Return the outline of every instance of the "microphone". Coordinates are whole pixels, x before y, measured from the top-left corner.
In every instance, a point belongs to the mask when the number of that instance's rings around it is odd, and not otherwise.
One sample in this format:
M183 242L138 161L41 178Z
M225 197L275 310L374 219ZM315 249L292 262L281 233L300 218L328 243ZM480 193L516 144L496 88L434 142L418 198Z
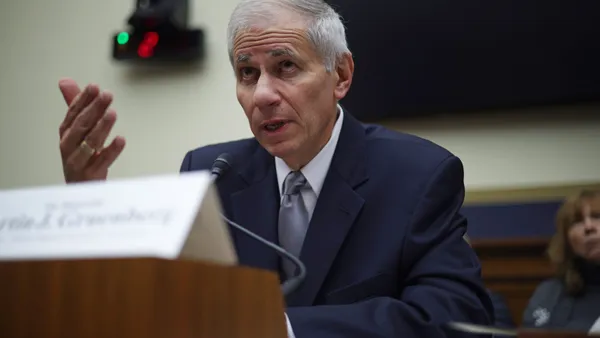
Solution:
M287 296L296 290L304 281L307 273L305 265L296 257L278 245L263 238L229 219L225 215L220 214L224 221L243 233L252 238L274 250L282 257L292 262L298 268L298 274L290 278L283 283L281 287L283 295ZM216 181L222 176L231 168L232 163L232 157L227 153L223 153L216 158L211 169L211 176L214 182Z

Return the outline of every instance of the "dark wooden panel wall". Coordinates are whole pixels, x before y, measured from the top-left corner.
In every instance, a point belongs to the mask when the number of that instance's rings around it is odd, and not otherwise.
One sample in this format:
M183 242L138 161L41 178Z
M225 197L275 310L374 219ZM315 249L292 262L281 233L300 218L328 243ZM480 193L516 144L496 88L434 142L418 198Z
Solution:
M549 239L512 239L490 240L474 240L472 244L481 261L484 281L488 288L504 296L510 309L515 322L520 326L523 312L532 293L540 282L553 276L553 269L547 257L546 252Z

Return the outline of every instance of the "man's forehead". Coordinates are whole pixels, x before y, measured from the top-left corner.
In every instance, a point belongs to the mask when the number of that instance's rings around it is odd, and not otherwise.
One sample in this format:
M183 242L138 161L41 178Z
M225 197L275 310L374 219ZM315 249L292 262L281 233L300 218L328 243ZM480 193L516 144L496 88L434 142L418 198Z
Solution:
M259 54L265 54L272 57L288 56L297 57L299 53L309 48L309 41L305 30L297 28L270 28L259 30L255 29L241 32L235 37L233 49L235 60L239 62L246 62L252 57Z

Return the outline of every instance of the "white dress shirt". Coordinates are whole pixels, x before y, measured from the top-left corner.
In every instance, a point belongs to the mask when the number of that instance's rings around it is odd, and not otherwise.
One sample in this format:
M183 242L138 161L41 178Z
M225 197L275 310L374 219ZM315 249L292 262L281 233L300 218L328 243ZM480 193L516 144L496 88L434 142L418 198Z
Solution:
M330 139L317 155L306 165L300 170L306 179L311 189L302 189L301 194L309 215L309 221L312 217L315 206L333 157L336 148L343 122L343 109L338 105L339 114L333 129ZM288 174L292 171L282 159L276 157L275 162L279 191L281 196L284 181ZM286 314L287 329L289 338L295 338L289 319Z
M306 165L300 170L306 179L311 189L303 189L301 194L309 214L309 219L311 219L315 206L333 157L339 137L343 121L343 113L342 108L338 106L339 114L333 129L330 139L317 155ZM281 196L284 181L288 174L292 171L282 159L276 157L275 162L279 191Z

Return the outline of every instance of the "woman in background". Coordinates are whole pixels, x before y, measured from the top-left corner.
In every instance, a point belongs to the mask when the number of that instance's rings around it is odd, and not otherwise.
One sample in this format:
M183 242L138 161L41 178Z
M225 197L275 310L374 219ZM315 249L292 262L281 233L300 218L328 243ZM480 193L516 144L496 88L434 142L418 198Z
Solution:
M551 262L555 265L557 273L556 278L545 281L538 286L529 302L524 314L523 327L571 330L587 332L600 332L600 191L591 191L587 190L572 198L566 200L557 213L556 222L556 232L551 241L548 252Z

